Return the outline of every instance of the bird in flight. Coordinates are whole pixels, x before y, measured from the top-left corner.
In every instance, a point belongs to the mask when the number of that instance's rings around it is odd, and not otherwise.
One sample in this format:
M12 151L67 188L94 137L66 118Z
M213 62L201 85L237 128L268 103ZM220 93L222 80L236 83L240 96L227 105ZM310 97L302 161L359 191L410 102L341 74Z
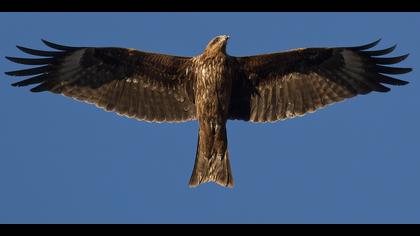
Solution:
M234 183L229 160L226 124L227 120L239 120L255 122L272 122L296 117L313 112L328 105L362 94L391 91L386 85L404 85L408 82L388 76L410 72L412 68L401 68L386 66L403 61L408 55L393 57L380 57L393 51L395 46L381 50L368 50L378 44L380 40L366 45L353 47L311 48L301 48L282 52L242 57L235 57L227 54L226 47L229 36L223 35L214 38L209 42L203 53L194 57L184 57L154 53L125 48L109 47L74 47L60 45L43 40L53 51L38 50L17 46L21 51L39 58L28 58L6 57L10 61L26 65L34 65L34 68L5 72L11 76L32 76L11 85L18 86L37 85L29 90L35 92L47 91L67 96L128 117L151 122L183 122L198 119L199 127L195 163L189 183L190 188L208 182L214 182L225 187L233 187Z

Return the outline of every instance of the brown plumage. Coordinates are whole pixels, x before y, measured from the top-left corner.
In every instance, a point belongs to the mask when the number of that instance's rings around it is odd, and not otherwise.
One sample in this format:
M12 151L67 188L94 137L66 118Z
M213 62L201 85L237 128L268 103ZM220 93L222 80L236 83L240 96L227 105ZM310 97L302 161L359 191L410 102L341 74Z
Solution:
M373 91L387 92L391 89L383 85L404 85L408 82L390 77L385 74L401 74L409 72L412 68L400 68L384 66L400 62L409 55L388 58L380 57L394 50L395 46L384 50L366 51L376 45L379 41L356 47L318 48L295 49L290 51L246 57L235 57L227 55L226 50L228 36L219 36L210 41L203 53L195 57L182 57L145 52L122 48L69 47L43 41L48 46L59 51L41 51L18 46L23 52L42 58L25 58L5 57L16 63L40 66L29 69L7 72L10 76L34 76L28 79L14 83L13 86L38 85L30 90L36 92L48 91L61 94L131 118L155 122L181 122L198 119L199 123L199 131L195 164L189 185L193 187L206 182L215 182L222 186L233 187L233 180L228 155L226 124L227 119L236 119L257 122L271 122L303 115L333 103L362 94L367 94Z

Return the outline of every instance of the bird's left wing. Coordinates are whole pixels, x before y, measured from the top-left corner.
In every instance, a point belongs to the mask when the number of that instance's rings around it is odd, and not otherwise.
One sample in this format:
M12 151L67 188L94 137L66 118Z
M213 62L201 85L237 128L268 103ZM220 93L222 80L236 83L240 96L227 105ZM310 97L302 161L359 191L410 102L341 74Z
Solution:
M236 78L234 79L229 114L229 118L257 122L270 122L300 116L336 102L353 97L359 94L366 94L372 91L387 92L391 89L381 84L398 85L403 85L409 82L389 77L384 74L400 74L410 72L411 68L399 68L384 66L385 65L397 63L405 59L408 55L388 58L378 57L389 53L394 50L395 46L387 49L374 51L365 51L377 44L379 40L373 43L356 47L328 48L315 48L297 49L284 52L246 57L233 57Z
M19 49L26 53L37 56L41 56L43 58L27 58L5 57L14 62L27 65L38 65L39 67L8 72L5 73L12 76L34 76L11 85L17 86L38 85L30 90L36 92L48 91L61 94L82 101L93 104L108 111L112 111L125 116L141 120L161 122L180 122L195 119L195 107L193 103L193 79L187 76L185 69L189 66L190 58L174 56L138 51L133 49L104 47L105 48L85 47L71 47L56 44L43 40L46 45L59 51L41 51L18 46Z

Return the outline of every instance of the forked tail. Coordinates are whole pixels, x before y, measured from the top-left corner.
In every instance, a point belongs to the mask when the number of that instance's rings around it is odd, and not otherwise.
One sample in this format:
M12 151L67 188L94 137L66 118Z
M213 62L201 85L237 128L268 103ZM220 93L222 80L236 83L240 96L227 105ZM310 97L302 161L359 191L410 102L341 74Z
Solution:
M227 147L227 142L226 129L224 125L222 127L214 129L210 129L204 125L200 125L199 135L194 169L189 184L190 187L195 187L203 183L210 182L214 182L224 187L232 188L234 184L230 164Z

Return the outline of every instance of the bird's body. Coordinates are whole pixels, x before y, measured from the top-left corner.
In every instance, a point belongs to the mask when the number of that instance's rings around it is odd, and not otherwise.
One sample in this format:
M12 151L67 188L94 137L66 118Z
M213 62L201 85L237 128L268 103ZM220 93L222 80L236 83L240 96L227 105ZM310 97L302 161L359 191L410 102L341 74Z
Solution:
M195 100L196 108L196 115L199 122L199 133L195 164L192 176L190 182L190 186L196 186L205 182L215 182L223 186L233 186L233 182L228 155L227 144L226 123L228 118L233 76L230 67L231 60L225 52L217 49L215 50L207 50L201 55L192 59L195 70L196 78Z
M384 50L366 51L380 41L356 47L318 48L306 48L268 54L245 57L229 56L226 52L227 36L222 35L211 40L202 54L195 57L182 57L152 53L123 48L68 47L44 41L46 45L59 51L41 51L18 46L21 51L43 58L24 58L6 57L11 61L27 65L43 65L35 68L6 72L6 74L14 76L34 76L12 84L15 86L38 85L30 90L36 92L48 91L61 94L131 118L155 122L181 122L198 119L199 125L198 140L195 164L189 185L193 187L206 182L214 182L226 187L234 187L229 160L226 124L227 120L240 120L256 122L272 122L300 116L317 110L331 104L362 94L367 94L373 91L388 92L389 88L383 85L403 85L409 82L390 77L385 74L401 74L409 72L411 68L400 68L384 66L400 62L409 55L388 58L378 57L387 54L394 50L395 46Z

